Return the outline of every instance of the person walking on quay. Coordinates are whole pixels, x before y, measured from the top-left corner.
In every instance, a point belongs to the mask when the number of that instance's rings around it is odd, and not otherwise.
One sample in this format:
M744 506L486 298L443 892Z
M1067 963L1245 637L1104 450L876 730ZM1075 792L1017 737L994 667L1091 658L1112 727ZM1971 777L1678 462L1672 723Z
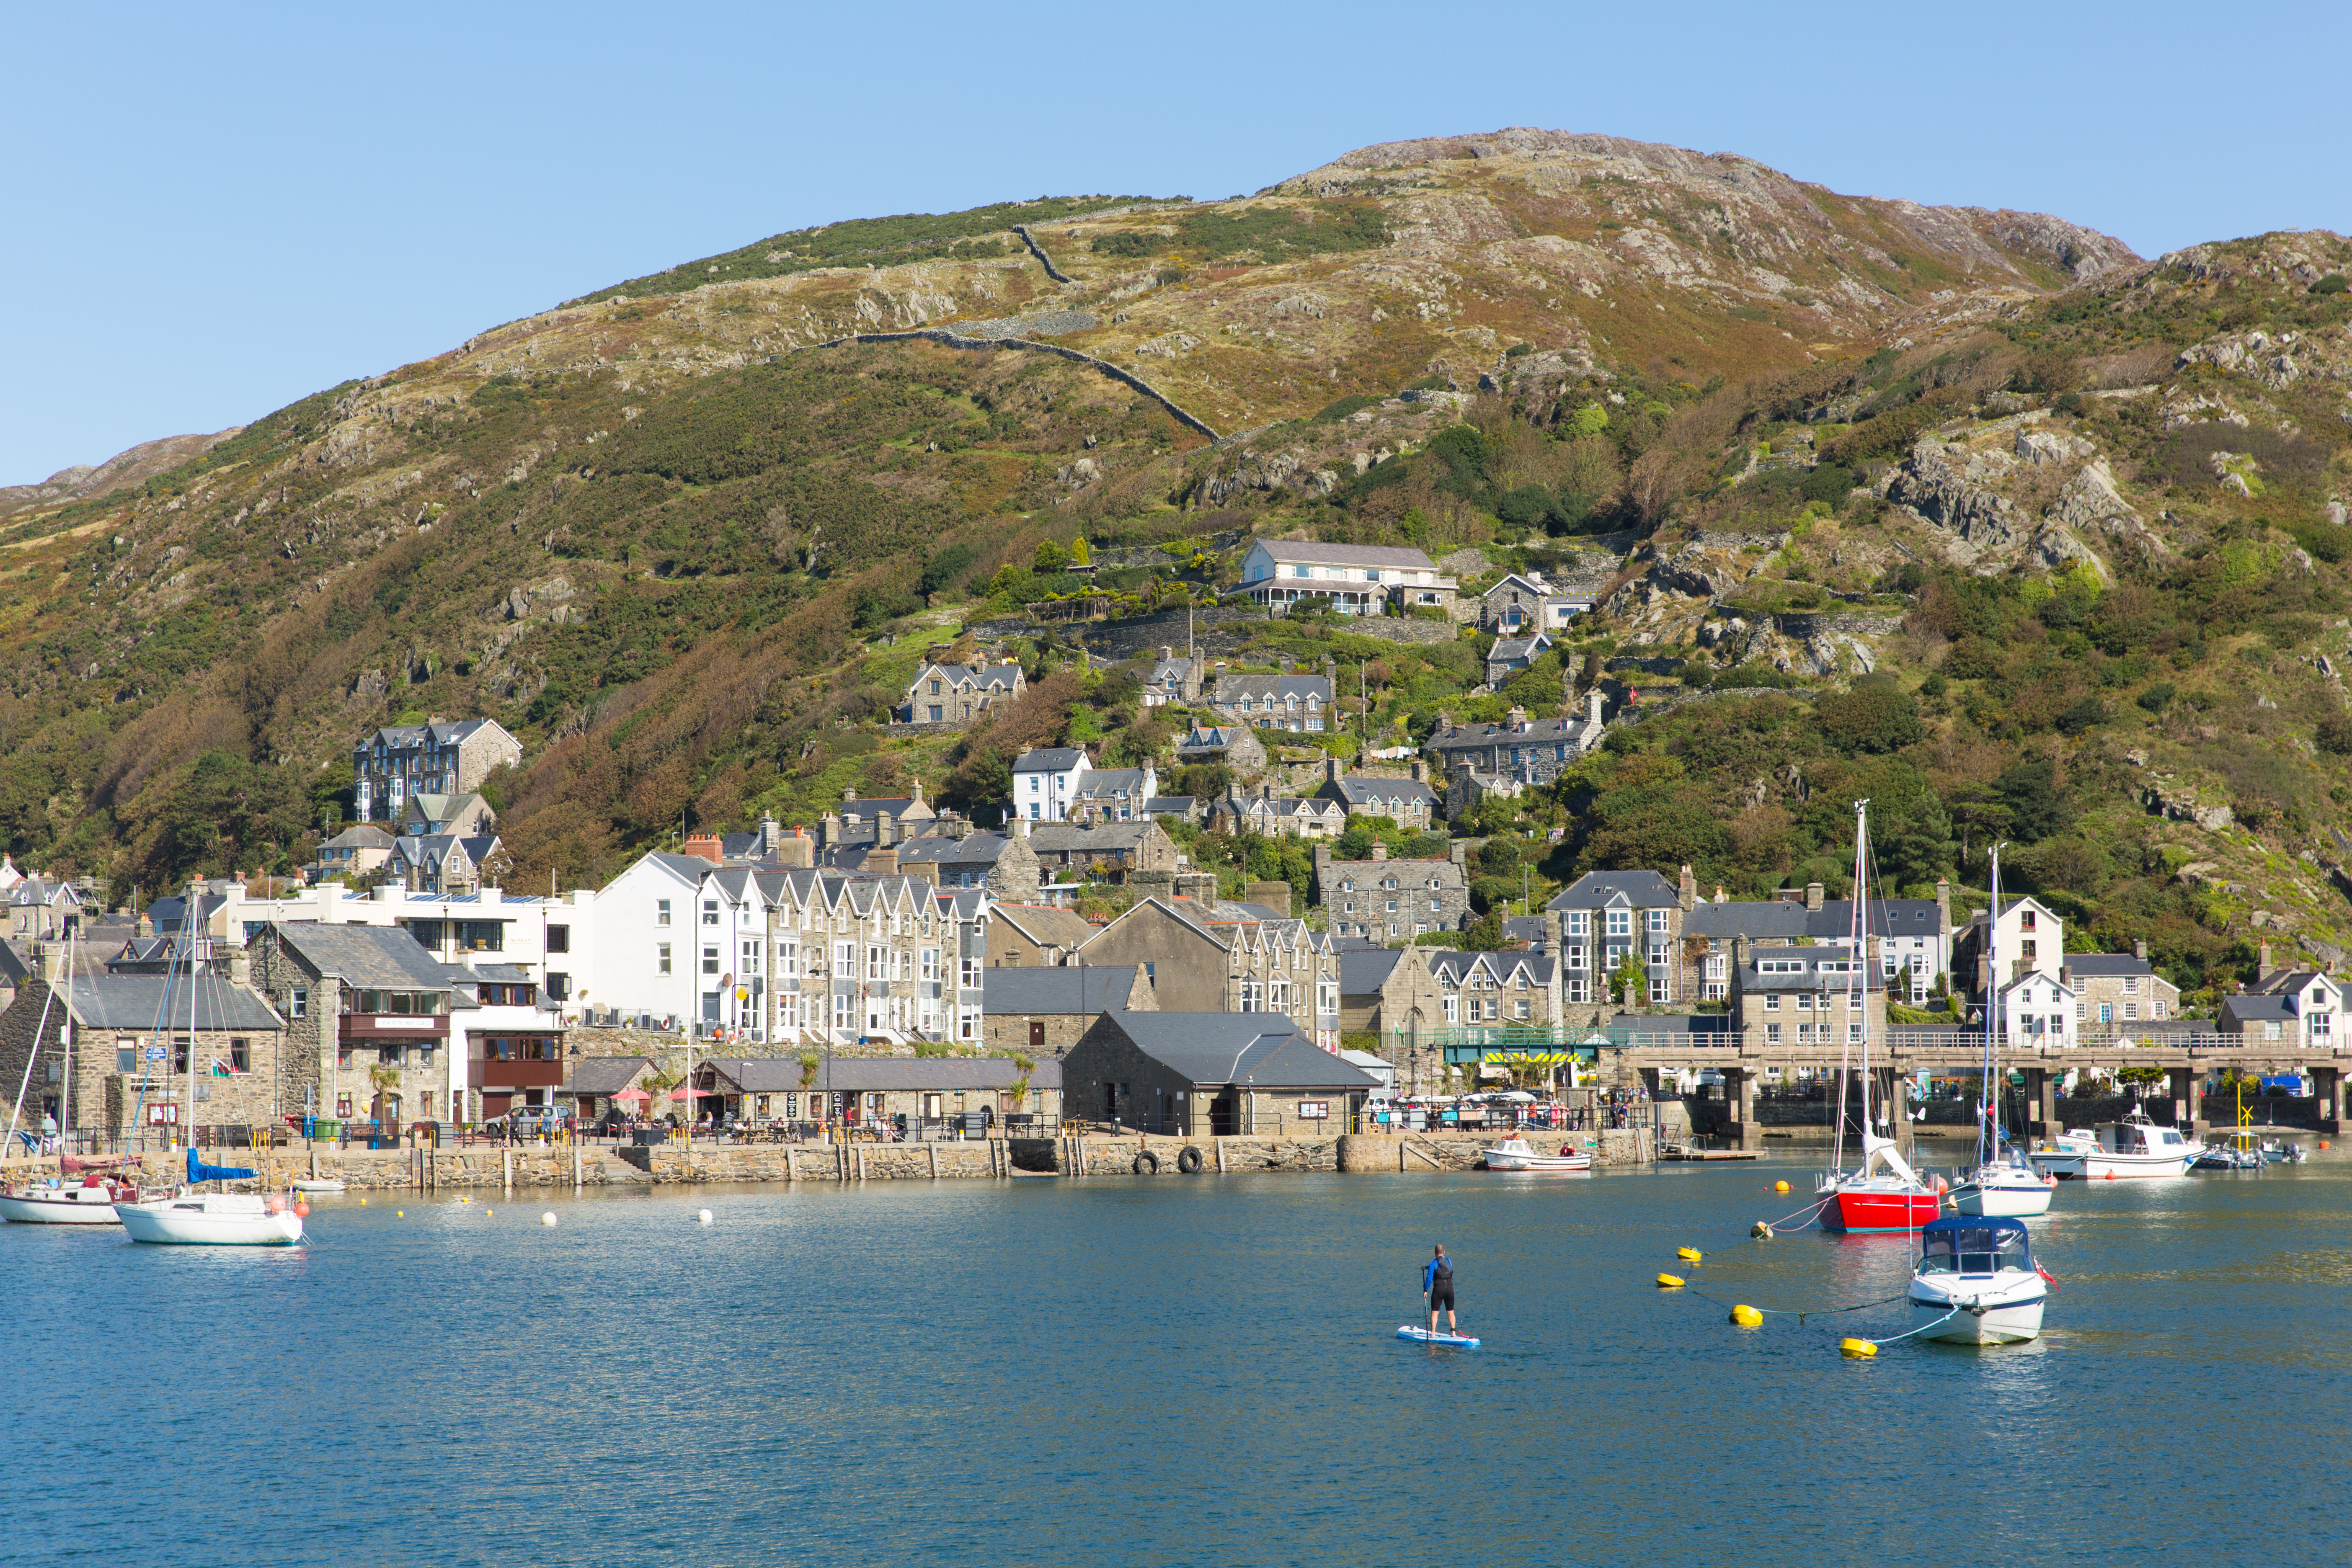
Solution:
M1442 1307L1445 1314L1448 1334L1458 1333L1454 1312L1454 1288L1453 1265L1442 1244L1437 1244L1432 1260L1424 1265L1423 1291L1427 1299L1429 1316L1429 1332L1433 1336L1436 1333L1438 1314Z

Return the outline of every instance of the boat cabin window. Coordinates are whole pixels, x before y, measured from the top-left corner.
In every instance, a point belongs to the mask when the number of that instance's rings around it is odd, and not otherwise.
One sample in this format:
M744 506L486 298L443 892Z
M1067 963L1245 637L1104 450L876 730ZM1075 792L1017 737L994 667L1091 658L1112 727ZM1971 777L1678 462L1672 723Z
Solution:
M1920 1272L1956 1272L1965 1274L1990 1274L2004 1269L2021 1270L2029 1268L2027 1236L2020 1230L1968 1228L1931 1233L1924 1238Z

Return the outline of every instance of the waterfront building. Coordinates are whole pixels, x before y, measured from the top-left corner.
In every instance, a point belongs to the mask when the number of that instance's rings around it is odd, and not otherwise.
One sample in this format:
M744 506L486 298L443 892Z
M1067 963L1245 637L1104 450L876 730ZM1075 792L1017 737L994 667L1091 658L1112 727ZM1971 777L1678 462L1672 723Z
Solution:
M1096 1017L1108 1010L1138 1011L1158 1010L1155 989L1140 966L1071 966L1055 967L991 967L983 974L983 1049L992 1052L1062 1051L1076 1043Z
M1993 989L2033 970L2054 981L2065 961L2063 918L2029 895L2010 901L1995 915L1977 911L1952 939L1951 983L1980 1004Z
M2078 1019L2085 1034L2127 1030L2144 1022L2176 1020L2179 1013L2179 988L2154 971L2144 939L2131 954L2066 954L2062 977L2077 994ZM2252 990L2262 994L2270 989L2259 979Z
M2342 984L2325 973L2307 971L2275 971L2262 977L2255 990L2223 998L2216 1028L2221 1034L2329 1052L2344 1040L2346 1031L2335 1022L2346 1010Z
M720 1115L756 1124L834 1121L857 1125L940 1132L979 1116L984 1131L1043 1129L1059 1125L1065 1066L1058 1060L1001 1057L886 1058L826 1055L816 1058L716 1059L697 1062L695 1086L716 1097L704 1104Z
M26 1088L22 1125L37 1129L45 1118L70 1117L68 1126L121 1135L142 1126L267 1127L277 1124L285 1075L281 1058L287 1024L278 1011L251 987L243 953L231 953L222 973L201 972L193 985L185 976L65 972L65 944L54 940L33 945L29 964L0 1019L0 1081ZM191 1051L196 1072L194 1109L185 1104ZM69 1095L65 1046L71 1045Z
M1412 946L1392 948L1370 946L1340 948L1340 1028L1346 1032L1380 1034L1385 1051L1392 1036L1413 1041L1435 1030L1445 1021L1444 992L1429 962L1435 949Z
M655 1076L656 1062L650 1056L634 1055L613 1057L572 1057L568 1076L557 1091L559 1100L570 1102L583 1124L595 1122L616 1111L624 1114L645 1112L652 1105L649 1086ZM646 1101L623 1103L614 1097L632 1090L648 1094Z
M1439 986L1444 1023L1476 1028L1549 1029L1559 1019L1558 965L1549 955L1511 952L1481 953L1434 950L1427 960Z
M1815 1046L1833 1052L1862 1045L1865 1029L1874 1041L1885 1039L1886 995L1884 976L1871 957L1855 958L1849 949L1822 946L1762 946L1735 954L1736 992L1731 1005L1743 1051L1750 1053L1788 1046ZM1859 980L1861 1005L1853 1000Z
M2072 1049L2079 1043L2078 1021L2083 1009L2077 992L2062 978L2028 969L1999 989L2002 1040L2011 1049L2037 1050L2047 1048Z
M1105 1011L1062 1060L1066 1115L1086 1121L1190 1137L1347 1132L1378 1082L1278 1016L1234 1013Z

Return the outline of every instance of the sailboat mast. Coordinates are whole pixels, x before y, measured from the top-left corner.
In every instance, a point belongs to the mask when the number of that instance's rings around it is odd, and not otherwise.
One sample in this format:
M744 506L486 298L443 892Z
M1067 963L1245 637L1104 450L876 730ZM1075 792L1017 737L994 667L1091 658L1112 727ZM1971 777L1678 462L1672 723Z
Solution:
M194 1150L195 1061L196 1054L195 965L198 960L194 933L202 899L202 881L191 884L188 905L184 915L183 944L187 966L190 1033L188 1041L186 1086L183 1110L183 1141L184 1152L193 1156Z
M1861 1020L1861 1097L1865 1155L1871 1123L1870 1109L1871 1068L1866 1008L1866 977L1860 966L1866 961L1867 841L1866 817L1868 799L1855 802L1856 825L1853 910L1853 956L1857 967L1849 973L1860 986L1849 985L1849 1021ZM1855 1032L1849 1027L1849 1039Z
M1990 1164L1998 1158L1998 1136L1989 1132L1985 1125L1986 1118L1993 1113L1993 1069L1997 1045L2000 997L1996 964L1989 964L1983 1063L1983 1100L1979 1119L1979 1165ZM1996 841L1990 848L1989 936L1996 929L2000 909L2000 895L1999 853L2001 844Z
M61 1084L58 1121L60 1167L63 1171L62 1159L70 1144L70 1099L73 1083L73 1051L75 1033L72 1009L69 1006L61 1020ZM62 977L69 996L74 972L74 949L78 928L67 935L65 963Z

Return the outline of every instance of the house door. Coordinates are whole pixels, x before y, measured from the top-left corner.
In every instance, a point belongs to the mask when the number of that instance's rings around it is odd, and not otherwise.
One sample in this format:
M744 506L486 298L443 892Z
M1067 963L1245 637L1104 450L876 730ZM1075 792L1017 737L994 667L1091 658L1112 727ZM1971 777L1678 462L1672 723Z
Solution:
M1240 1097L1237 1091L1226 1090L1213 1102L1210 1115L1212 1136L1234 1136L1240 1133Z
M1045 1042L1045 1027L1043 1020L1031 1020L1028 1025L1028 1044L1034 1048L1043 1048Z

